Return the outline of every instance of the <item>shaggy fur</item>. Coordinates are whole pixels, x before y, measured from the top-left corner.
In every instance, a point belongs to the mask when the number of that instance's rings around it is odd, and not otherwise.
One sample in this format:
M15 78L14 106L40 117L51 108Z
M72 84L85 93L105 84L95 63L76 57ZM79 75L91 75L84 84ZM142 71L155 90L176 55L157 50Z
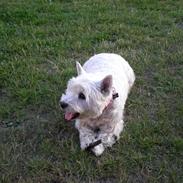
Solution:
M86 149L90 144L99 140L102 142L91 149L96 156L101 155L106 147L110 147L118 140L123 129L123 113L125 105L126 100L129 92L135 80L135 76L133 71L128 62L124 60L121 56L114 54L105 53L101 53L92 57L82 66L77 62L76 65L78 76L73 78L69 80L65 94L63 94L60 101L65 113L65 118L68 120L76 119L75 127L78 129L80 138L80 146L82 150ZM113 98L113 93L118 93L119 97L114 99Z

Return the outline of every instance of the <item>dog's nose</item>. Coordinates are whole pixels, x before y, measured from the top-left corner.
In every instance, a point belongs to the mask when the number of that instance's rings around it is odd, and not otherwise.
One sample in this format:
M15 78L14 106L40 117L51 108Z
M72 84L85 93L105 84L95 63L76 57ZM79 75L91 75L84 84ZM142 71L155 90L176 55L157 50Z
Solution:
M60 102L60 105L62 109L66 109L64 108L68 107L68 104L64 102Z

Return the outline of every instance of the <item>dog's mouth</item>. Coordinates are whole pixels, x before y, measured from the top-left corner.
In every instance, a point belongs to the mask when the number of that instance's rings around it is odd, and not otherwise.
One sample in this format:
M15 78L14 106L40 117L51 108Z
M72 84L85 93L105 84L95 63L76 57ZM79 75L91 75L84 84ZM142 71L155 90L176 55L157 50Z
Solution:
M73 120L79 117L80 115L80 113L75 112L77 113L66 112L65 114L65 118L68 122L69 121Z

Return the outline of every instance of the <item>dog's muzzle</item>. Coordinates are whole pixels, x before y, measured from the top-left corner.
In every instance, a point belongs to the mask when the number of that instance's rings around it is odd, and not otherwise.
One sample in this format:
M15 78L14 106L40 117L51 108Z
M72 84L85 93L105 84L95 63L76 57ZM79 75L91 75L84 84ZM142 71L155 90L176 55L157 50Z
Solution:
M70 105L68 103L61 101L60 102L60 106L65 112L64 111L65 114L64 115L66 120L68 121L73 120L79 117L80 115L80 113L76 112L69 112L65 109Z

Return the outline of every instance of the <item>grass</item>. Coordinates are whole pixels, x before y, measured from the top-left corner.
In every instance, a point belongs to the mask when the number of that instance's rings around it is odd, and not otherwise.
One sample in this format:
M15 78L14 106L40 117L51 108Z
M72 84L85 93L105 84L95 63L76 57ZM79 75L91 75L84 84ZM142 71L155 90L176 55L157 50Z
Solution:
M183 16L182 1L152 1L148 0L134 1L90 0L64 1L48 1L44 0L32 1L1 0L0 5L0 115L0 183L17 182L21 183L44 182L54 183L69 182L92 182L96 183L113 182L170 182L179 183L183 182L183 104L182 100L183 82ZM80 152L78 134L73 125L65 122L58 106L59 97L64 90L68 79L75 74L75 60L82 63L95 53L112 52L122 55L131 65L135 71L137 77L135 85L130 95L126 106L125 119L126 124L125 129L118 144L107 150L101 157L97 158L86 152Z

